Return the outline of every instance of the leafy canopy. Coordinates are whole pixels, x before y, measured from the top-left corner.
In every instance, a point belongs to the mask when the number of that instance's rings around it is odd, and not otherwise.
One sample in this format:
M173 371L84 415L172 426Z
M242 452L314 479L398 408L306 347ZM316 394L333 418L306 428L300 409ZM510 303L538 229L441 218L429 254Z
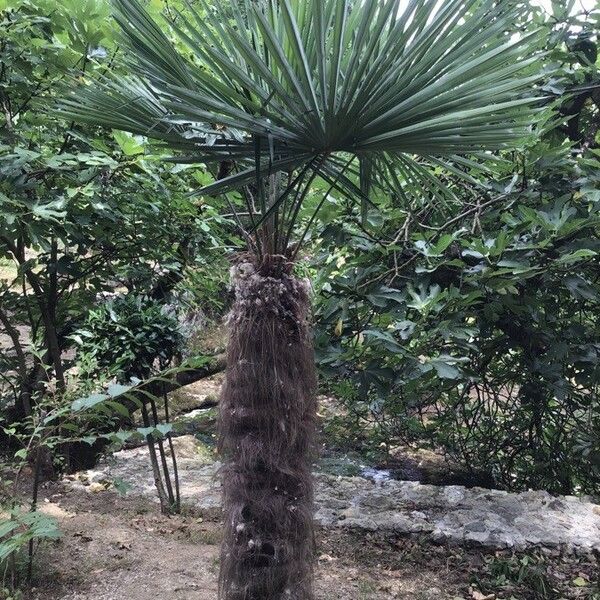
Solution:
M202 16L195 9L168 22L170 33L156 23L136 0L115 0L116 16L129 50L128 59L135 76L107 79L79 88L63 102L61 111L70 118L152 137L180 152L178 161L214 163L231 160L237 171L202 190L211 195L246 185L281 171L300 171L291 188L318 175L350 195L366 197L372 180L378 180L383 166L423 181L426 186L436 182L424 174L422 157L449 157L516 146L530 130L539 97L533 86L539 78L539 32L515 33L515 25L528 13L528 3L512 0L500 3L493 0L412 0L403 11L401 0L271 0L198 3ZM341 152L360 159L361 186L356 186L345 167ZM261 215L281 206L289 190L259 202Z

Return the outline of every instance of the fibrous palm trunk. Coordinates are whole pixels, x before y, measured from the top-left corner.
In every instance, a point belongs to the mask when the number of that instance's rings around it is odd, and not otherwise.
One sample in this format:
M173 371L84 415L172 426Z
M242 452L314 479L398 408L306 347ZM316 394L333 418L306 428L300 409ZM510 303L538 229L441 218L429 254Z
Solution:
M268 256L260 260L238 264L232 271L236 297L229 319L230 334L226 376L220 407L220 447L224 460L222 476L224 498L225 528L221 559L220 596L222 600L312 600L312 566L314 549L311 463L316 417L316 380L309 319L310 304L307 283L291 274L291 263L281 256Z

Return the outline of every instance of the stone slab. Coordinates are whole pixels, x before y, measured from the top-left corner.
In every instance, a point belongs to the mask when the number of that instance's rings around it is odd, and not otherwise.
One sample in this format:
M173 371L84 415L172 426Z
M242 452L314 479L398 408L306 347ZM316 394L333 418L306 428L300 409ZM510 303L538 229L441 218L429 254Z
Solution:
M316 522L325 527L424 535L435 542L485 547L491 549L508 549L522 550L537 547L576 553L600 552L600 505L575 497L555 497L543 491L516 493L478 488L469 489L459 486L436 486L404 481L374 481L359 477L343 477L316 473ZM218 463L209 463L191 435L175 439L183 502L207 511L220 511L220 487L218 479ZM73 485L84 485L88 489L98 489L90 484L119 479L131 485L129 493L154 498L156 494L146 448L120 451L77 478Z

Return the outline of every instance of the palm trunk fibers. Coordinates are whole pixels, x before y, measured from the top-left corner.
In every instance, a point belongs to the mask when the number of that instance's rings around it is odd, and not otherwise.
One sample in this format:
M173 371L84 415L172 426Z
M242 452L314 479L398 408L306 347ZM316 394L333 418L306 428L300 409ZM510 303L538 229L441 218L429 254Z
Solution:
M230 337L228 349L226 377L220 404L220 448L224 461L222 475L225 518L219 590L220 600L312 600L314 540L313 525L313 490L311 466L315 434L316 408L316 379L309 318L310 300L306 283L291 274L291 264L283 257L269 256L258 266L247 262L232 268L236 297L229 317Z

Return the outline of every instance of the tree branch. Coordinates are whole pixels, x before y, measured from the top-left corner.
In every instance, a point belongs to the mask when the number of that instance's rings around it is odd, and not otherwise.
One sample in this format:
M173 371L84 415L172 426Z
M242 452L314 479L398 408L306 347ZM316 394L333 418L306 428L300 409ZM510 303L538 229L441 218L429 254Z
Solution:
M225 370L226 362L226 357L224 353L213 357L210 362L200 367L193 369L188 369L178 372L171 377L167 376L168 381L164 381L165 377L160 375L145 382L129 393L139 397L142 401L150 394L156 396L172 392L182 387L185 387L206 378L221 372ZM216 405L216 403L207 404L207 408Z

